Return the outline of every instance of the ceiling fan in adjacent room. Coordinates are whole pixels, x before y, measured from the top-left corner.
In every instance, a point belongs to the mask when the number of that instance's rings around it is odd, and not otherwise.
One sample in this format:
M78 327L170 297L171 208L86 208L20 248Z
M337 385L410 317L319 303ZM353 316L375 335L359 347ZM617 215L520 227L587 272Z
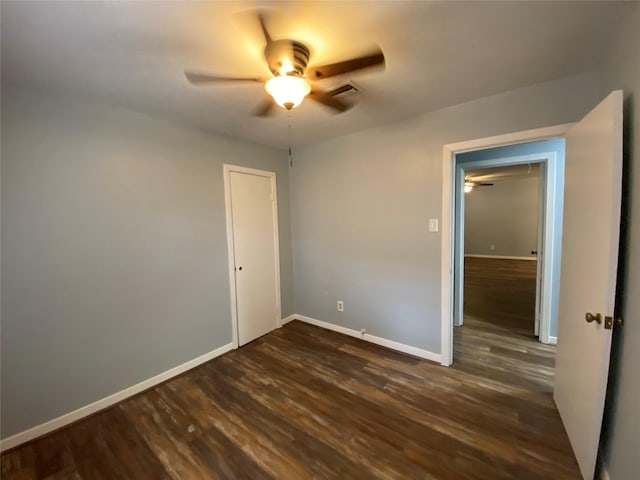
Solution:
M524 177L538 178L540 174L540 167L538 162L517 164L504 167L490 167L471 170L466 171L465 176L464 189L465 193L471 192L475 187L486 186L493 186L495 181L501 181L509 179L526 178Z
M476 181L468 177L465 177L464 188L464 192L467 193L471 192L475 187L479 187L492 186L495 184L484 182Z
M331 64L319 66L309 66L310 50L306 45L296 40L286 39L273 40L266 27L263 13L258 13L257 17L266 42L264 53L265 59L272 76L264 78L260 77L248 78L229 77L190 71L185 71L185 76L192 85L212 85L233 82L263 82L268 95L254 111L254 115L264 117L273 113L273 108L276 104L288 110L297 107L308 94L310 99L330 108L336 113L341 113L349 109L351 105L335 97L350 90L357 90L350 84L342 85L331 90L323 90L315 82L335 76L376 66L383 67L385 60L383 53L379 48L363 56Z

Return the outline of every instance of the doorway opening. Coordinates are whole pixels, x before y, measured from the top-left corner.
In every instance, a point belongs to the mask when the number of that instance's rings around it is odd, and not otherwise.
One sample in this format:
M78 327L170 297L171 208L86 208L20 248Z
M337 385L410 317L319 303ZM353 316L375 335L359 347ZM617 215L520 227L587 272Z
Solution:
M458 328L463 326L465 317L507 330L520 336L540 339L540 294L542 266L542 247L544 225L540 220L544 218L544 163L540 162L508 166L474 169L464 168L464 203L461 207L461 240L463 252L463 269L462 296L464 314L456 317Z
M464 290L465 242L464 208L465 196L470 196L474 190L498 188L494 186L475 186L465 195L465 178L468 190L474 172L478 183L496 183L492 182L480 182L482 175L491 175L495 178L501 168L503 172L524 171L529 173L536 171L538 179L537 237L533 246L517 255L503 252L502 256L535 258L529 266L530 270L536 263L533 335L537 336L542 344L554 344L556 340L556 326L558 305L562 217L562 202L564 178L564 134L568 125L558 126L448 145L443 149L443 243L442 348L442 363L450 366L453 362L454 326L464 325L465 319ZM475 255L495 256L501 247L497 241L484 241L487 251Z
M554 348L545 348L537 344L556 344L560 248L561 240L564 139L547 140L466 152L455 155L454 164L455 179L454 202L454 291L453 322L455 326L453 355L471 353L476 359L481 351L504 355L497 360L510 362L516 367L535 371L544 387L551 388Z
M542 343L542 331L546 331L546 339L555 334L555 325L541 325L543 274L546 177L546 158L533 159L528 163L519 163L506 166L476 167L473 161L478 152L471 152L457 157L459 175L463 178L463 194L455 196L459 202L456 240L460 247L458 276L460 309L455 312L453 362L482 369L484 378L513 383L523 383L529 388L550 393L552 389L555 360L555 346Z

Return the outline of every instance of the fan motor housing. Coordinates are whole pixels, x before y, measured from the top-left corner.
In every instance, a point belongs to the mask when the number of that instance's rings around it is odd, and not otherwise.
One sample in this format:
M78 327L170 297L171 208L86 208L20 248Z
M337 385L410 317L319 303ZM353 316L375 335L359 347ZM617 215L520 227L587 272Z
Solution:
M283 67L287 66L285 62L289 62L294 71L285 72L288 75L294 75L303 76L309 62L310 56L310 51L308 47L302 43L294 40L286 39L273 41L266 46L265 51L265 56L269 69L275 77L283 74Z

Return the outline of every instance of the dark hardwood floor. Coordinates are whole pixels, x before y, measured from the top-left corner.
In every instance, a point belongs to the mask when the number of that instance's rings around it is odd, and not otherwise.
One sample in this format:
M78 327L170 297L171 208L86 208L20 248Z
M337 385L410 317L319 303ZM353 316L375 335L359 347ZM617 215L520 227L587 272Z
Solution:
M168 382L58 432L2 455L2 479L205 479L210 478L233 479L571 479L580 476L565 433L551 397L553 349L532 342L497 325L469 317L464 328L456 330L454 367L447 368L296 321L238 350L229 353Z
M536 292L537 261L495 258L465 257L464 300L465 314L533 336Z

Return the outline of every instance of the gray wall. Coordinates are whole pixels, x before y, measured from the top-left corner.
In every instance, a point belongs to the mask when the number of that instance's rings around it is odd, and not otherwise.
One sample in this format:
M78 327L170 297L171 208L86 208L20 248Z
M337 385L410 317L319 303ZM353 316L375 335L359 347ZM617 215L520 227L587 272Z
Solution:
M193 130L131 111L74 98L61 97L2 85L2 438L11 435L92 402L231 342L231 329L222 163L230 163L276 171L278 184L283 315L293 313L288 165L285 152Z
M292 169L292 212L294 252L295 308L297 313L354 329L366 328L368 333L440 353L440 286L441 233L428 233L428 218L441 218L442 200L442 148L444 144L578 120L600 100L601 93L595 75L585 74L517 90L429 113L418 117L338 138L294 152L294 165ZM336 300L345 301L345 311L341 313L336 310Z
M465 211L464 244L464 254L514 256L534 258L530 252L537 249L538 235L538 217L539 177L513 178L495 181L492 187L477 187L465 195L464 206Z
M603 72L603 96L612 90L622 88L625 92L625 136L624 155L625 159L624 182L626 193L623 203L625 212L622 221L622 237L623 247L620 265L622 270L619 280L620 299L618 306L626 324L614 332L614 348L611 367L610 386L607 398L605 429L605 448L603 460L612 480L629 480L638 478L638 456L640 445L640 384L639 380L640 354L640 267L640 60L638 49L640 42L640 3L630 3L626 20L619 32L618 40L611 50L610 62Z

